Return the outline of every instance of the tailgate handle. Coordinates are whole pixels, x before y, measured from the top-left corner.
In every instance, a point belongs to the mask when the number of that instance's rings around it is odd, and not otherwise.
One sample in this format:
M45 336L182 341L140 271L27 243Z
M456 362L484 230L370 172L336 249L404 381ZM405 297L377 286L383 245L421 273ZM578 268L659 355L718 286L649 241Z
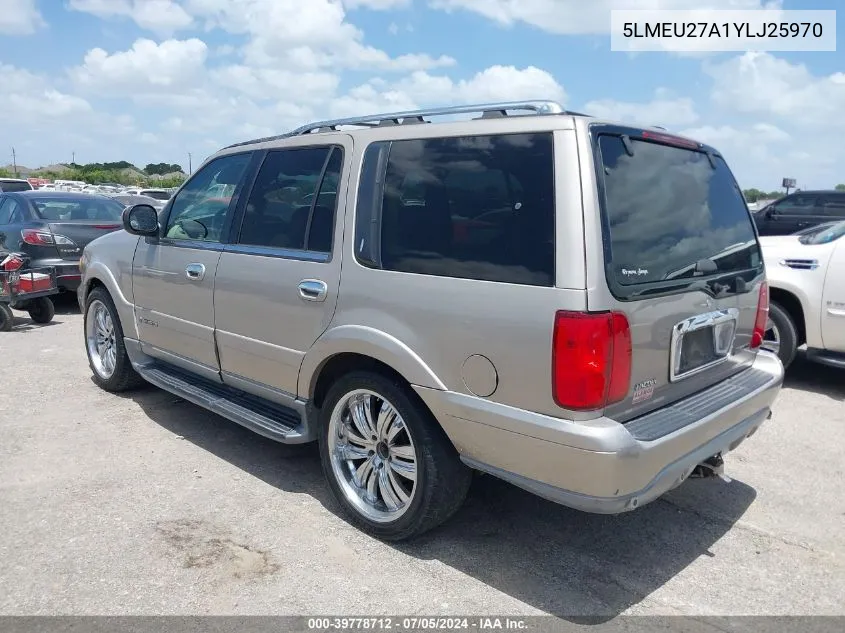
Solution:
M194 263L188 265L185 270L186 278L192 281L198 281L204 279L205 269L205 265L198 263Z

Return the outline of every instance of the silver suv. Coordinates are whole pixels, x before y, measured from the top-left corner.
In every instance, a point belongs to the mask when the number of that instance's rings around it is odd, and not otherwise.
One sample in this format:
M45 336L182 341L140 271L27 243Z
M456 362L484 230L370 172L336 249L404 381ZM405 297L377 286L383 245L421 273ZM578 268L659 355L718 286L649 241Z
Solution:
M717 150L661 130L620 125L565 111L556 103L542 101L447 108L314 123L284 135L232 145L213 155L175 194L159 217L151 206L137 205L124 211L124 229L94 241L84 250L79 301L85 313L85 344L95 380L104 390L121 391L147 381L284 444L318 441L324 471L334 495L354 523L380 538L410 538L446 520L462 504L474 470L489 473L554 501L589 512L620 513L648 503L703 468L719 471L722 456L755 432L768 417L784 373L777 357L760 349L767 323L768 287L755 229L733 175Z

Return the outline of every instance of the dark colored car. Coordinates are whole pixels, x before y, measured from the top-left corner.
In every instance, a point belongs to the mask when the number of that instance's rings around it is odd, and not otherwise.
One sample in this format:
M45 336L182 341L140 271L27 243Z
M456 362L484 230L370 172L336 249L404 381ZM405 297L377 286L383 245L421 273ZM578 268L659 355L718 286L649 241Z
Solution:
M84 247L97 237L122 228L121 218L124 205L106 196L66 192L25 191L12 193L0 192L0 250L17 251L29 255L33 267L55 266L60 290L75 291L80 281L79 261Z
M788 235L824 223L845 220L845 192L832 191L801 191L786 196L752 214L760 235Z

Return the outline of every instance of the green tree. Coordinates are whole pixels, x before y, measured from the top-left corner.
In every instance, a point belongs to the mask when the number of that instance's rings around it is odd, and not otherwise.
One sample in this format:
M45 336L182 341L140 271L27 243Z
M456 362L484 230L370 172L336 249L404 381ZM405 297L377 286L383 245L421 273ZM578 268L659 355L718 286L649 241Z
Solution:
M755 188L751 188L743 191L745 197L747 202L752 203L756 202L760 199L765 197L765 193Z
M12 173L8 170L3 168L0 168L0 177L3 177L8 178L12 177Z
M845 184L838 184L835 186L835 190L840 191L845 191Z

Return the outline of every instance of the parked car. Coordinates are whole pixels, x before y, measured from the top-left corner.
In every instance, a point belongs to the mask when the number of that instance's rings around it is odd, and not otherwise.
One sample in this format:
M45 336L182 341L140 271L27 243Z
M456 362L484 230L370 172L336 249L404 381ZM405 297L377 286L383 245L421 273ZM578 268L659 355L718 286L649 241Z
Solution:
M137 193L140 195L149 197L165 202L172 197L172 193L165 189L142 189Z
M33 189L32 185L26 180L22 179L4 178L0 178L0 192L12 192L29 191Z
M771 302L765 347L778 354L784 366L788 367L793 361L800 346L807 344L807 356L810 360L845 369L845 238L845 220L805 230L798 235L760 238L771 291Z
M63 291L75 291L81 279L78 264L83 248L92 240L109 232L122 229L121 216L124 206L106 196L80 193L60 192L48 192L36 190L16 193L0 193L0 248L24 253L31 258L31 266L35 268L52 267L56 269L59 289Z
M829 191L801 191L786 196L754 212L753 216L760 235L790 235L800 230L814 227L823 223L845 220L845 192L833 190Z
M119 202L125 206L132 206L138 204L147 204L159 211L163 209L166 203L164 201L141 195L119 194L110 195L111 198Z
M314 123L285 135L226 147L207 160L177 192L160 219L152 206L137 205L124 212L124 231L104 236L84 249L79 301L85 315L84 342L95 382L107 391L124 391L145 380L282 443L317 441L329 486L352 522L380 538L410 538L444 521L461 505L475 468L558 502L589 512L620 513L647 504L695 473L720 472L723 456L753 434L768 418L784 373L777 355L761 350L769 303L764 267L752 220L730 169L715 149L662 131L611 123L565 111L553 101L437 109ZM472 121L432 122L436 117L470 113L482 115Z

